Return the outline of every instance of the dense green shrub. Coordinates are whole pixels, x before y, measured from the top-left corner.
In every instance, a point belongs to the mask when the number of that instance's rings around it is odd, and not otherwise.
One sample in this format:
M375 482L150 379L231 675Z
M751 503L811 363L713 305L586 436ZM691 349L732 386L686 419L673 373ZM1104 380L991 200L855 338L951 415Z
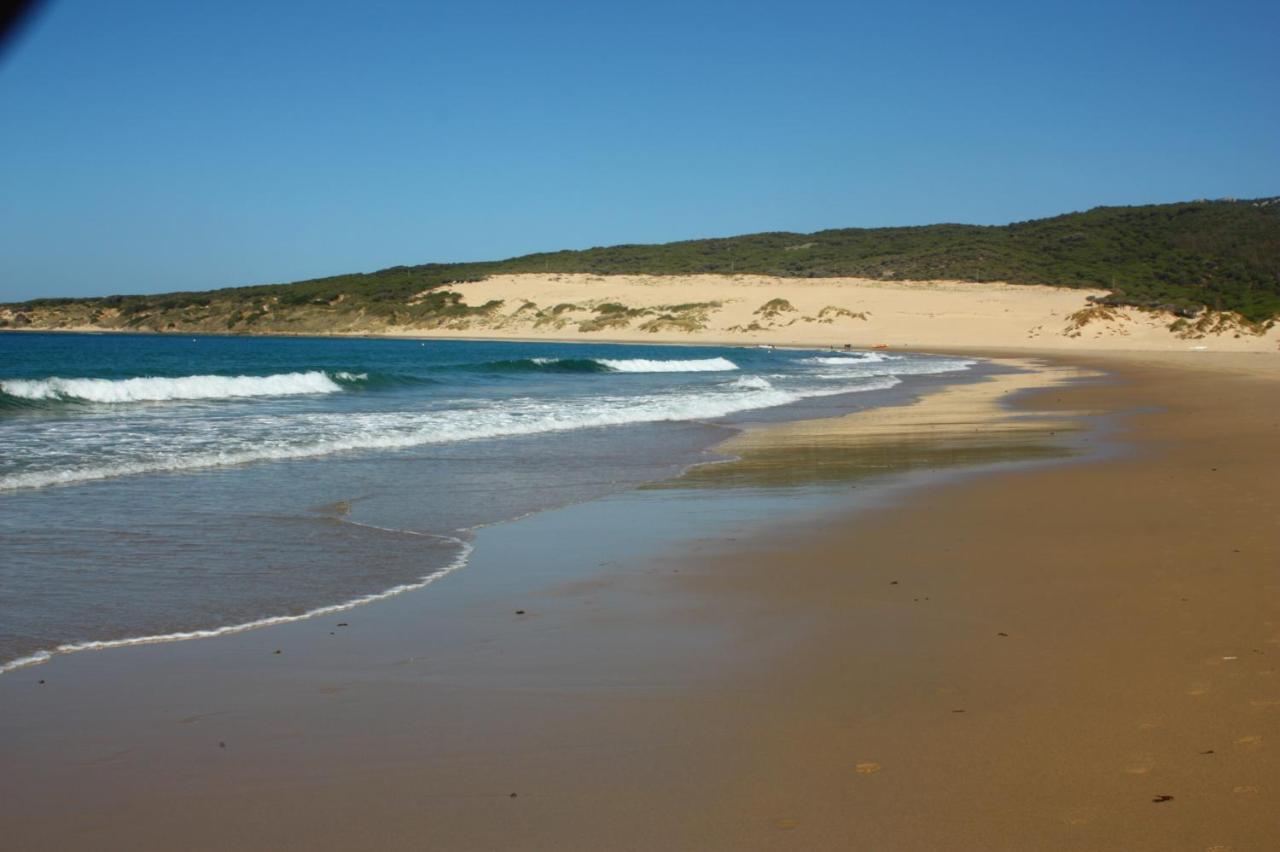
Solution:
M1191 313L1202 307L1234 311L1253 321L1268 321L1280 314L1280 198L1248 201L1205 201L1133 207L1109 207L1001 226L945 224L915 227L829 230L810 234L779 232L651 245L629 245L535 254L496 262L406 266L279 285L260 285L197 293L173 293L147 297L113 296L88 300L44 299L26 303L30 307L52 307L76 302L118 309L130 318L161 311L210 306L260 315L262 303L273 300L283 310L328 306L335 311L390 317L407 308L416 315L460 316L468 310L445 288L493 274L529 272L620 274L750 273L794 277L852 276L896 280L950 279L1097 288L1110 292L1105 303L1157 307ZM611 306L601 305L596 313L607 315Z

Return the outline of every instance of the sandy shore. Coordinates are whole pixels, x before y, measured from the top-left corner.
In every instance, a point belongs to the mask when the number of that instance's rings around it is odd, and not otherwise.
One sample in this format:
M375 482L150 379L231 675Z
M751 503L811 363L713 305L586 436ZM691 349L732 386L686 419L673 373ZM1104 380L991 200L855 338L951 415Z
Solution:
M593 503L498 528L477 550L477 563L420 593L351 613L348 627L314 621L216 640L76 655L0 677L0 821L13 848L798 849L1039 849L1262 850L1280 847L1280 504L1280 365L1273 356L1194 354L1186 357L1099 355L1042 358L1034 381L1019 373L928 397L916 407L745 435L737 446L745 461L786 452L797 480L822 478L823 460L902 442L966 447L980 429L988 446L1038 446L1087 412L1109 425L1108 451L1084 460L945 478L854 512L820 512L742 528L709 522L691 544L649 552L643 516L619 517ZM686 500L680 516L697 533L700 488L653 492L653 500ZM997 402L1010 396L1029 419L1013 418ZM1071 381L1076 371L1106 372L1107 378ZM1074 434L1085 445L1107 429Z
M1105 376L1100 370L1050 363L1038 358L985 358L985 362L1013 372L996 373L977 383L951 385L912 405L873 408L834 418L808 420L751 428L717 447L733 460L695 467L678 480L656 487L763 487L817 483L853 483L890 472L930 470L1005 462L1042 460L1073 455L1083 449L1070 447L1063 439L1086 428L1082 418L1090 412L1026 412L1008 404L1025 391L1057 389L1083 380Z
M1212 370L1186 370L1139 359L1087 359L1081 366L1106 368L1116 381L1032 396L1031 406L1123 412L1120 458L981 478L933 489L910 504L858 517L846 530L822 529L788 551L787 562L825 567L808 575L803 600L777 579L776 560L743 553L732 578L710 575L705 594L770 597L796 621L819 622L807 646L829 652L797 655L780 688L805 699L762 730L769 781L757 776L745 798L809 835L796 848L971 849L1270 849L1280 844L1280 761L1271 742L1280 734L1280 493L1273 444L1280 431L1280 387L1255 364L1201 362ZM818 599L828 612L815 620Z

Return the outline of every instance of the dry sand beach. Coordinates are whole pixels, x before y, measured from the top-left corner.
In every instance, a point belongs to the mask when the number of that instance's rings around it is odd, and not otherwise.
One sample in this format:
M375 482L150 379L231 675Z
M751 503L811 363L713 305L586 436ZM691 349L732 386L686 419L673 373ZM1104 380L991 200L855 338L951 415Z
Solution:
M931 479L866 507L746 526L647 554L641 516L624 523L593 504L496 528L471 566L430 589L352 612L342 628L324 619L214 640L74 655L0 677L4 774L0 810L10 848L799 849L1033 849L1266 850L1280 847L1280 496L1280 357L1270 354L1060 354L1031 358L1022 351L1017 364L1036 371L997 376L864 416L755 430L735 440L739 461L703 468L653 498L697 502L702 473L720 467L721 485L824 478L829 464L931 467L954 451L978 461L1016 457L1067 430L1078 447L1104 449L1072 459Z

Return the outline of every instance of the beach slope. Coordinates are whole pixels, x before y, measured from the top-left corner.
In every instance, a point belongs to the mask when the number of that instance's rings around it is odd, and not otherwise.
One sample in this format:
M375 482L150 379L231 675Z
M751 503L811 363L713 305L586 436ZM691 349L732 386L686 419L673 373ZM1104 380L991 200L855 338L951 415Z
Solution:
M0 808L8 840L20 849L303 848L587 849L741 848L1254 850L1280 844L1280 579L1279 373L1270 355L1038 358L1046 377L1031 391L1021 374L937 395L892 413L748 434L742 458L779 446L818 472L824 451L854 452L866 435L929 434L943 444L994 422L996 434L1041 436L1087 416L1094 425L1073 439L1102 449L1083 458L936 480L868 508L708 536L675 551L641 559L606 506L589 505L499 528L476 552L481 561L421 594L366 608L335 624L314 621L209 641L75 655L0 677L5 772Z

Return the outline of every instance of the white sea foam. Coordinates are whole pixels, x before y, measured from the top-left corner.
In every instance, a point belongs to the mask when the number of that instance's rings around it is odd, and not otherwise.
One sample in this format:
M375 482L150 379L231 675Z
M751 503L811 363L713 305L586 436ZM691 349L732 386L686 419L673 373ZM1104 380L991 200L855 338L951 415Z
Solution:
M240 430L231 445L226 435L214 432L194 443L141 457L94 464L26 470L0 478L0 491L82 483L130 475L233 466L258 462L311 458L352 451L395 450L419 446L652 422L714 419L742 411L785 405L806 397L883 389L898 384L896 377L851 376L854 382L835 387L783 389L758 376L746 376L725 385L693 392L593 398L571 402L526 398L470 408L427 412L313 413L239 418ZM194 430L186 440L196 441Z
M851 366L861 364L884 362L890 360L901 360L892 356L888 356L873 352L855 353L838 356L827 356L813 357L800 359L800 363L812 365L839 366Z
M408 583L400 584L379 592L367 594L335 604L317 607L300 614L267 617L247 622L211 628L109 640L98 640L61 644L50 650L42 650L30 655L0 664L0 674L48 661L56 655L86 651L212 638L241 633L260 628L302 621L321 616L331 615L426 587L437 580L465 566L473 549L471 544L457 538L395 529L395 532L450 541L460 546L460 553L450 564L435 572Z
M0 382L0 391L15 397L33 400L75 400L99 403L120 403L183 400L197 400L335 393L343 389L324 371L310 371L261 376L233 376L199 375L180 377L141 377L125 379L74 378L8 379ZM336 373L337 379L351 381L365 379L367 374Z
M775 388L768 380L768 378L761 376L745 376L734 380L731 387L749 390L771 390ZM788 378L784 376L775 376L775 378Z
M665 360L643 359L586 359L614 372L637 373L673 373L733 371L739 369L738 365L723 357L706 359L679 359ZM576 359L535 357L528 360L538 366L551 366Z
M633 359L592 359L616 372L639 373L718 372L739 370L738 365L723 357L706 359L668 360Z
M0 664L0 674L1 674L17 669L45 662L52 658L54 652L42 650L30 655L19 658Z
M844 370L825 370L811 374L816 379L827 381L841 381L873 376L929 376L967 370L978 362L957 358L918 358L908 359L892 356L881 356L873 352L867 352L867 358L804 358L803 363L827 367L844 367Z
M915 362L909 365L905 365L902 369L894 368L892 372L896 375L926 375L965 371L976 364L977 361L948 359L949 360L932 360Z

